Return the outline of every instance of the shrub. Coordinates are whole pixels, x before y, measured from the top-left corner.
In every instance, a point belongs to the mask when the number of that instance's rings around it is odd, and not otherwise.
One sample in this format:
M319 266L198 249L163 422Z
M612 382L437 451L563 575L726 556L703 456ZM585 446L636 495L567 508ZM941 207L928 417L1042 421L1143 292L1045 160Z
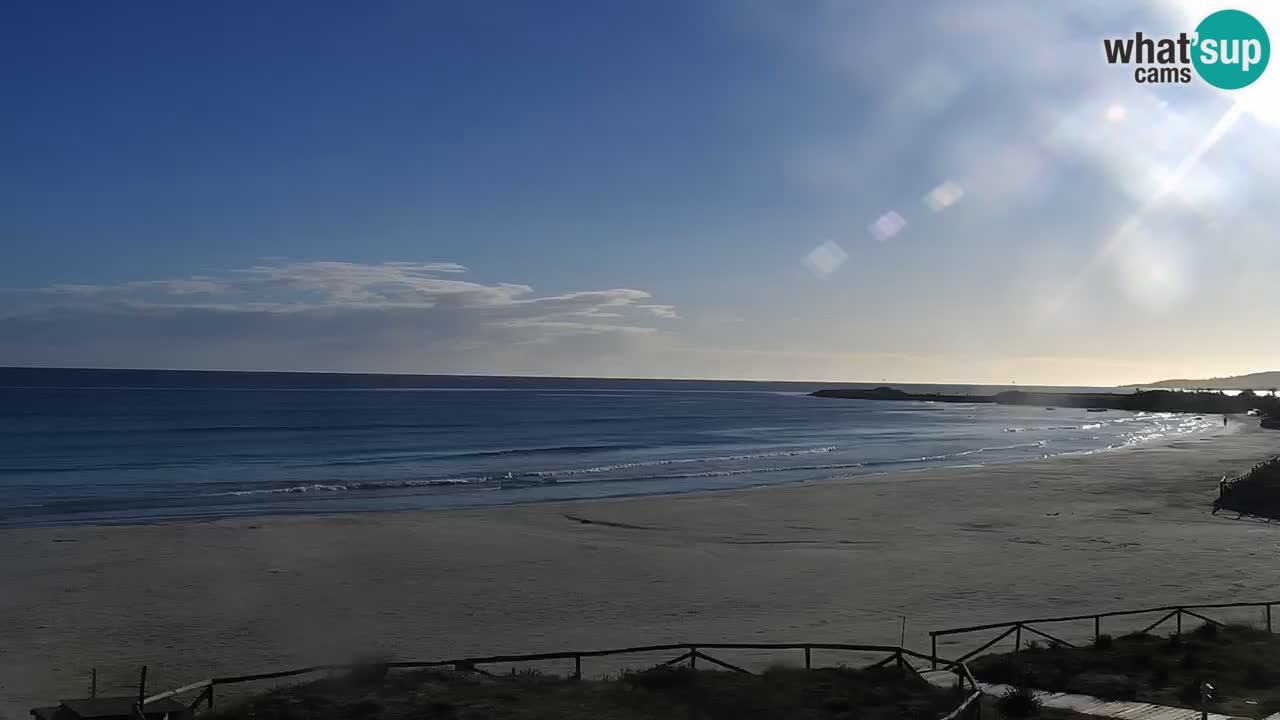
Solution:
M635 687L651 690L663 690L689 687L697 680L697 671L687 667L658 666L638 673L630 673L625 676L627 682Z
M1160 690L1168 687L1170 680L1170 669L1167 663L1163 662L1153 664L1151 671L1150 680L1150 684L1153 689Z
M346 704L342 709L342 713L343 717L353 720L361 720L365 718L371 718L379 716L382 711L382 706L376 701L365 699Z
M836 713L847 712L851 706L849 700L845 698L828 698L823 704L824 709L832 713Z
M1105 634L1099 634L1094 641L1092 647L1097 650L1105 650L1111 648L1113 645L1113 639L1111 635Z
M1130 677L1126 675L1116 674L1089 673L1080 675L1073 681L1072 686L1077 691L1112 700L1128 700L1134 698L1137 694L1137 683Z
M1041 699L1035 695L1033 691L1024 687L1014 687L1006 691L996 702L997 708L1002 716L1011 720L1020 720L1037 716L1042 705Z
M1015 685L1023 681L1027 672L1025 665L1021 660L1011 655L1001 655L982 658L972 670L985 682Z
M1273 687L1276 683L1276 679L1275 674L1262 663L1255 661L1246 665L1244 679L1247 686L1251 688L1268 688Z
M1219 635L1219 628L1217 624L1212 622L1207 622L1195 630L1193 634L1197 637L1209 640L1216 640Z
M384 658L371 656L359 659L351 666L348 677L350 682L359 687L375 686L381 684L388 674L389 668L388 661Z
M1144 652L1140 652L1136 654L1131 655L1126 659L1131 668L1136 671L1142 671L1151 667L1154 661L1153 656Z

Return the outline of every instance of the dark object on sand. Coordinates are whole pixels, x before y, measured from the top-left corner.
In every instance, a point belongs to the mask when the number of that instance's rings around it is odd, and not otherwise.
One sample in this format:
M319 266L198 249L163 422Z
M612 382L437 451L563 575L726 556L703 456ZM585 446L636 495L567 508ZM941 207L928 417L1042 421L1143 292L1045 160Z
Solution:
M1265 415L1260 419L1260 427L1268 429L1280 429L1280 416Z
M31 709L31 715L39 720L138 720L139 716L136 710L138 698L126 697L63 700L59 706ZM192 716L189 709L184 705L171 699L155 701L147 704L141 714L148 720L186 720Z

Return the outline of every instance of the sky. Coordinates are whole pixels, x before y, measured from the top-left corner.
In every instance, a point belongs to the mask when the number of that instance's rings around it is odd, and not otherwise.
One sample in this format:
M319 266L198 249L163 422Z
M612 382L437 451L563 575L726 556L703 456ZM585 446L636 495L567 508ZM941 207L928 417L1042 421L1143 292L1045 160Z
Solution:
M67 2L0 5L0 365L1102 385L1280 369L1277 221L1280 217L1280 68L1243 91L1223 92L1204 84L1145 85L1103 59L1102 38L1187 32L1222 3L995 0L750 0L335 2ZM1280 33L1278 10L1259 1L1238 6Z

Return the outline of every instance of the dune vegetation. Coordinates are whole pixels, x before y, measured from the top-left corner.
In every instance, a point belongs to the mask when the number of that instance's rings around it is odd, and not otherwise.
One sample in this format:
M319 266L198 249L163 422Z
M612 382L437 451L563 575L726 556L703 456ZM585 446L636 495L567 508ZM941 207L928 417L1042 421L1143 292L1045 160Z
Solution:
M513 720L544 718L592 720L652 720L672 718L696 718L708 720L847 720L940 719L957 706L964 696L959 690L933 687L907 668L889 667L860 669L840 668L812 669L774 668L757 675L724 671L695 670L685 667L661 667L599 680L577 680L526 670L496 677L450 670L395 673L362 673L269 690L219 708L212 717L222 720Z
M1280 518L1280 455L1253 466L1247 473L1223 486L1219 497L1214 504L1214 511L1226 510L1244 514L1275 518Z
M1263 717L1280 710L1280 635L1249 627L1206 624L1192 632L1169 636L1136 633L1114 638L1103 634L1090 647L1032 646L1021 651L983 656L969 664L978 680L1058 692L1086 694L1113 700L1128 700L1199 709L1201 682L1213 684L1215 694L1208 707L1211 712L1247 717Z

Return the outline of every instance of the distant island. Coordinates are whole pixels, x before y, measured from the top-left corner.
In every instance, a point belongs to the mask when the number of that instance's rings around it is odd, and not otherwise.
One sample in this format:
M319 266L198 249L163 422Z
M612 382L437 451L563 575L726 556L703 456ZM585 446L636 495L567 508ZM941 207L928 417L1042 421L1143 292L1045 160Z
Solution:
M1121 387L1146 388L1194 389L1225 390L1271 390L1280 388L1280 371L1266 371L1242 375L1201 379L1171 379L1148 383L1126 385Z
M810 394L817 397L887 401L914 401L956 403L992 403L996 404L1158 412L1179 412L1203 414L1226 414L1243 413L1256 410L1263 414L1280 416L1280 398L1269 395L1258 395L1247 390L1237 395L1228 395L1218 392L1163 390L1139 390L1133 393L1075 393L1006 391L991 395L958 395L927 393L910 393L886 386L872 389L823 389Z

